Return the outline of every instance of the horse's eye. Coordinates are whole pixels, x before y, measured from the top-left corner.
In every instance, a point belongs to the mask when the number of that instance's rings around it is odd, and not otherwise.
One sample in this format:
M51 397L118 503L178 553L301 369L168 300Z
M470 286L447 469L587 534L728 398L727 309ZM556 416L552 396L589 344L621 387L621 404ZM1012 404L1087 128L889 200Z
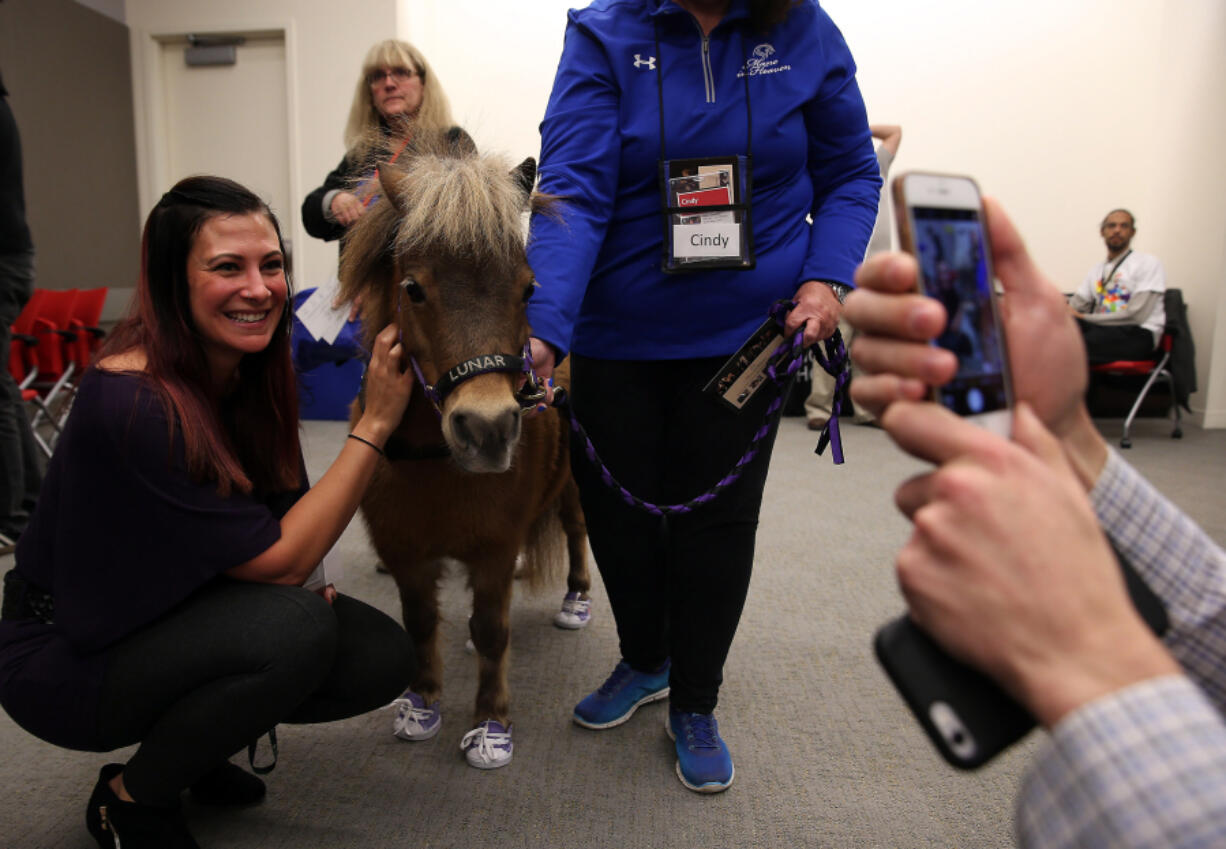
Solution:
M523 303L528 303L532 297L535 289L538 285L534 279L532 282L525 287L522 298Z
M401 283L402 288L412 302L417 303L425 302L426 296L424 289L416 280L411 277L407 277Z

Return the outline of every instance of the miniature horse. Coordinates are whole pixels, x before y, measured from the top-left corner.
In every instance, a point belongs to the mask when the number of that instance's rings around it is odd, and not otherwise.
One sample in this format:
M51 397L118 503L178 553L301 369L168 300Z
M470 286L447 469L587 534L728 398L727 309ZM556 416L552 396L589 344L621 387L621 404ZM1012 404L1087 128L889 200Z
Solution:
M524 399L524 350L529 331L524 307L536 286L524 252L522 213L532 204L542 208L550 202L530 194L536 167L530 158L514 171L494 158L448 147L445 141L419 134L407 156L378 170L383 197L350 228L341 263L342 297L362 299L364 324L370 337L394 320L420 382L361 504L374 548L397 582L406 629L418 647L420 667L398 706L393 730L401 739L426 740L439 731L442 672L438 638L438 584L446 557L465 563L472 595L471 638L478 656L479 680L472 728L461 743L470 764L484 769L506 765L512 753L507 676L510 605L518 555L526 555L522 575L536 587L561 571L563 531L570 565L567 602L556 620L561 626L570 602L587 603L586 528L568 463L568 429L554 408L524 416L520 401L534 407L538 399Z

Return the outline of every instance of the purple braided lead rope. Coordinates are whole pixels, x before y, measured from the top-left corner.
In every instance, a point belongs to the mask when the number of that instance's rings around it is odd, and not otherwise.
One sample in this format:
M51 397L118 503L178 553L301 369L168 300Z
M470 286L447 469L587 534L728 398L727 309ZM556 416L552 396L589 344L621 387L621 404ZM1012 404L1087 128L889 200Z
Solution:
M661 505L649 502L633 494L620 483L600 458L590 438L570 409L568 417L572 431L583 440L585 455L597 470L602 481L628 505L657 516L688 513L710 502L739 479L745 468L757 455L760 443L770 432L775 420L781 412L787 380L801 367L804 357L803 330L797 330L790 340L785 339L772 355L766 374L776 388L776 394L765 412L762 424L752 437L746 451L723 478L699 496L679 504ZM836 329L834 336L826 342L826 356L822 356L816 344L812 349L819 364L836 379L836 392L832 415L820 438L816 453L821 454L827 440L833 444L832 456L836 465L843 462L837 419L840 407L839 399L847 380L847 358L840 332ZM771 308L770 315L782 326L786 313L793 307L789 301L779 301Z
M836 329L835 333L824 342L826 351L824 357L821 350L821 343L816 343L809 349L815 361L829 374L835 378L835 387L833 395L831 415L821 432L815 451L820 457L828 443L831 448L833 462L840 465L844 462L839 425L839 418L843 401L846 396L846 388L850 380L849 358L840 332Z

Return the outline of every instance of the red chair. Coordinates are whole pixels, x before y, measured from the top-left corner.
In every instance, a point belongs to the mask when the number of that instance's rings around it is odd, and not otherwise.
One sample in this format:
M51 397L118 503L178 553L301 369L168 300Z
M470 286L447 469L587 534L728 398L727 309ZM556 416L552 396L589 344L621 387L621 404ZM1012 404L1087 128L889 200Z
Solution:
M88 367L93 356L100 346L102 340L106 335L99 325L102 311L108 292L108 287L80 290L75 301L72 316L67 329L77 337L71 343L71 357L77 371L82 373Z
M45 290L35 289L32 293L31 297L11 327L11 336L9 362L9 371L23 392L37 376L37 365L34 354L34 349L37 344L37 338L34 334L34 323L40 311Z
M42 293L32 325L32 335L36 340L32 352L36 375L24 388L36 392L29 400L35 408L30 424L40 448L49 456L67 413L73 391L72 377L78 371L70 350L77 337L69 328L79 290L35 290ZM45 438L42 433L45 424L53 431Z
M1136 361L1122 360L1090 366L1092 373L1117 376L1147 377L1145 382L1124 423L1123 433L1120 442L1121 449L1131 448L1130 428L1137 413L1154 383L1160 379L1165 380L1170 393L1174 422L1171 438L1178 439L1182 437L1180 404L1177 399L1174 377L1168 366L1171 358L1172 336L1169 328L1163 335L1156 355L1160 352L1162 356L1151 359Z

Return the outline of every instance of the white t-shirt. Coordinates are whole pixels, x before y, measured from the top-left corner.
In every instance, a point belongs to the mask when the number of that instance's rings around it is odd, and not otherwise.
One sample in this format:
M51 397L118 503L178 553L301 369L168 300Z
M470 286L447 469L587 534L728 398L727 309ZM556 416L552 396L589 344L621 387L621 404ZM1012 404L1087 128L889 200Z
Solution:
M1164 267L1159 259L1153 255L1132 251L1122 260L1105 261L1092 268L1074 294L1074 302L1081 304L1092 304L1091 313L1102 313L1115 312L1126 309L1134 294L1149 291L1163 293L1166 287ZM1152 333L1156 341L1160 338L1165 326L1165 311L1161 298L1142 325ZM1110 280L1103 280L1103 276L1110 271Z

